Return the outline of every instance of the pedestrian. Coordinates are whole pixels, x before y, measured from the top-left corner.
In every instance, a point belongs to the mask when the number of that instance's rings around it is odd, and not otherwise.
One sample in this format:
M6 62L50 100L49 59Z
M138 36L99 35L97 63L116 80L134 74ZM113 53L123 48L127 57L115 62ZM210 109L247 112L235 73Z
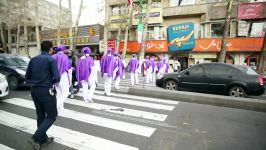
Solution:
M173 68L175 73L176 72L180 71L181 67L181 65L177 58L176 58L173 63Z
M107 96L110 96L111 94L111 88L113 72L113 67L111 66L111 62L112 62L114 58L111 53L112 51L112 49L110 48L107 49L107 54L103 56L102 56L100 64L101 66L101 76L104 77L105 83L105 93L103 93Z
M96 87L96 84L94 78L90 76L93 76L92 69L93 65L94 67L94 62L92 57L89 56L91 52L91 49L88 47L84 47L82 50L83 56L79 59L78 64L76 70L76 76L79 86L81 83L83 90L83 98L85 102L93 102L92 98ZM90 89L88 92L88 88L90 85Z
M113 70L113 81L115 81L115 90L119 90L119 85L120 81L123 76L125 72L125 70L124 72L125 68L119 55L120 54L116 52L115 54L114 52L114 58L112 63L111 61L111 63Z
M69 94L69 89L71 84L72 78L72 72L68 57L67 56L64 52L66 49L65 45L61 44L57 46L56 52L52 57L56 60L57 64L57 67L59 71L60 77L60 82L55 85L56 90L57 94L56 95L57 99L57 103L58 115L61 116L63 115L64 109L64 103L66 100Z
M136 54L132 54L132 58L130 60L128 64L128 70L130 74L131 78L131 84L133 87L135 82L135 84L139 84L138 76L138 72L139 62L136 56Z
M74 77L73 74L75 75L75 74L74 71L75 73L75 62L73 60L73 54L72 49L71 51L70 49L66 51L66 53L68 57L69 61L69 65L71 66L72 74L69 76L72 76L72 79L70 83L70 89L69 90L70 94L70 98L73 99L74 99L74 84L76 84L72 81L75 79L75 76Z
M149 57L150 58L149 56L144 57L146 58L142 63L141 71L144 78L145 77L146 84L150 83L150 75L152 70L152 66L151 68Z
M150 82L155 82L157 69L157 63L154 56L152 56L150 60L151 69L150 76L149 78Z
M48 144L54 141L54 137L48 137L46 133L47 131L52 125L56 119L57 115L56 98L55 93L53 89L54 84L60 81L60 77L56 62L49 54L53 53L52 52L52 46L53 48L52 42L48 41L43 41L41 44L41 54L31 59L29 63L25 77L27 83L31 84L31 95L36 109L37 119L37 129L34 134L29 141L32 145L35 150L39 150L42 143L43 144Z

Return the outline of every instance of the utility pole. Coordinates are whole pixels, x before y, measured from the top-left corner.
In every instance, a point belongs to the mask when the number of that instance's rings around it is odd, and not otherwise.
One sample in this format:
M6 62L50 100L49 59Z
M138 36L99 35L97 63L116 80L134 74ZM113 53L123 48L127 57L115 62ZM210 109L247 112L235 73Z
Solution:
M126 53L127 49L128 38L129 26L131 27L131 24L130 24L132 21L131 22L132 18L132 10L133 0L130 0L129 6L130 4L129 9L129 15L128 16L126 30L125 30L124 45L122 54L122 58L125 58Z
M68 0L69 8L69 13L68 13L70 17L69 30L69 46L72 51L73 51L73 36L72 31L73 33L72 28L73 30L72 21L72 7L71 0Z
M153 0L148 0L148 2L146 14L145 18L144 27L143 36L141 44L140 56L139 58L140 60L144 59L146 44L147 32L148 26L148 22L150 13L150 9L152 1Z
M37 49L39 52L40 54L41 52L40 37L39 27L38 23L39 25L38 20L39 20L38 13L38 0L35 0L35 11L36 15L35 22L35 27L36 37L37 45Z
M221 49L219 55L218 62L224 63L225 61L226 53L226 49L228 34L229 29L230 25L231 12L233 0L227 0L226 14L225 19L224 29L221 45Z
M264 72L266 68L265 64L266 66L266 33L264 32L264 37L263 44L261 52L259 59L259 63L257 68L257 72L261 74L264 73ZM266 29L264 29L265 32Z
M59 45L61 41L60 40L60 34L61 30L60 32L61 28L61 16L62 18L61 14L62 10L62 5L61 7L62 0L59 0L59 14L58 21L57 34L57 45Z

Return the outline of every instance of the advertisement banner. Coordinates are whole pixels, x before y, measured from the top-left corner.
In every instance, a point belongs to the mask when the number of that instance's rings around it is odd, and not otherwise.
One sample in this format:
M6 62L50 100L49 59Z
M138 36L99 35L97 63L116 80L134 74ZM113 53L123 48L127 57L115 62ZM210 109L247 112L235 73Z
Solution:
M109 21L110 23L109 22L110 26L110 29L117 29L121 27L123 28L126 27L127 21L128 20L124 19L120 16L112 16Z
M147 40L145 43L145 52L165 52L169 51L167 49L167 41L163 40ZM134 53L140 52L139 51L139 45L137 41L129 41L127 47L127 52ZM123 50L124 45L122 41L121 43L120 41L119 52L122 52Z
M116 43L114 39L109 39L108 41L107 39L107 44L108 48L111 48L113 52L115 49L115 43Z
M167 29L167 30L168 50L171 52L187 50L190 50L194 48L195 46L194 29L194 24L191 22L188 23L178 24L170 26Z
M163 20L162 15L162 8L151 8L150 11L149 15L148 24L162 23ZM139 21L139 15L138 11L133 11L132 22L133 25L138 25ZM144 10L142 12L145 19L146 14L146 10Z
M238 4L238 19L259 19L263 18L263 3L242 3Z

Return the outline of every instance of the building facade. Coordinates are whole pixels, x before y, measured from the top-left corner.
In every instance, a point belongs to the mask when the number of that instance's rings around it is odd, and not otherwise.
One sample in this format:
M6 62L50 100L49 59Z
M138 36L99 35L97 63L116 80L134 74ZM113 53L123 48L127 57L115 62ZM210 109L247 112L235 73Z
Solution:
M226 6L226 0L183 0L179 5L179 0L152 0L152 4L147 9L147 0L143 2L143 13L146 13L148 9L149 11L147 38L145 53L148 55L164 55L169 58L170 62L174 59L178 58L184 68L199 62L213 61L217 61L218 56L221 44L221 38L223 34L223 29L225 20ZM266 2L254 2L246 0L239 3L236 0L233 4L231 13L231 17L227 50L226 62L230 63L243 65L244 64L257 66L258 62L258 57L262 47L264 31L266 19ZM108 8L106 9L108 16L105 16L109 19L107 30L108 31L107 38L110 44L116 43L120 27L121 29L121 42L118 49L122 52L123 46L123 42L125 30L128 11L128 6L125 4L126 0L113 0L108 2ZM138 22L138 10L133 10L132 23L129 32L129 40L127 49L127 53L139 53L137 28ZM192 43L192 39L186 40L188 36L195 39ZM137 5L139 1L135 0L133 2ZM171 39L172 35L177 37L175 39ZM256 17L251 14L260 14ZM248 12L246 8L252 11L252 13ZM261 9L253 9L258 7Z

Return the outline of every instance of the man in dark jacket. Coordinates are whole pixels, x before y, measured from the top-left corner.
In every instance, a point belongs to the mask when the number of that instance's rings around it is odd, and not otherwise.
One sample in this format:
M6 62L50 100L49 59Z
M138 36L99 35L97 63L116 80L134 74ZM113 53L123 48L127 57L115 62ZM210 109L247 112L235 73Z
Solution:
M41 43L41 50L42 50L41 54L31 59L26 74L26 80L31 86L31 95L34 102L36 108L37 120L37 129L36 131L29 141L32 145L35 150L39 150L41 144L48 144L53 142L54 138L47 136L46 132L52 125L56 119L57 115L56 99L55 94L53 88L55 83L60 82L60 77L59 72L57 68L56 61L49 55L52 53L52 49L53 45L50 41L45 41Z

